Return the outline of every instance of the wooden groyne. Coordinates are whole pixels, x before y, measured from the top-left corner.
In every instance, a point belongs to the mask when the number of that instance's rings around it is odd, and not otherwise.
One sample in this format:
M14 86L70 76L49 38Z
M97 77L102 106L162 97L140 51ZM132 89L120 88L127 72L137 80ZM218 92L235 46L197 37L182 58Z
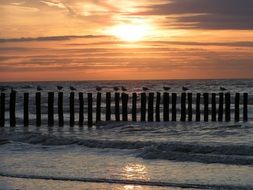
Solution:
M104 121L122 121L161 122L176 121L187 122L197 122L201 121L208 122L229 122L233 119L235 122L244 121L248 121L248 93L236 93L232 95L229 93L188 93L184 92L180 94L164 92L143 92L139 94L135 93L122 93L116 92L114 93L108 92L104 94L100 92L93 94L94 93L71 92L67 95L62 92L48 92L47 95L47 122L48 126L52 126L56 123L60 126L64 126L65 120L64 115L69 114L69 126L73 126L77 124L81 126L86 125L91 126L102 120L102 111L103 97L105 97L105 102ZM0 102L0 126L4 127L7 123L11 126L16 126L16 115L17 93L15 90L10 93L1 93ZM35 126L42 126L42 95L47 94L40 92L35 92L34 101L36 113L35 115L36 119ZM26 92L23 95L23 126L30 126L30 118L29 111L30 109L29 100L32 95ZM69 106L68 113L64 112L64 103ZM64 102L64 95L68 96L69 102ZM9 122L6 122L6 115L9 111ZM76 121L76 114L79 114L78 120ZM78 111L74 108L78 105ZM8 105L10 109L6 109ZM84 108L87 104L87 109ZM57 111L54 110L57 106ZM57 123L54 119L57 118ZM7 102L7 95L9 101ZM78 95L77 99L74 98Z

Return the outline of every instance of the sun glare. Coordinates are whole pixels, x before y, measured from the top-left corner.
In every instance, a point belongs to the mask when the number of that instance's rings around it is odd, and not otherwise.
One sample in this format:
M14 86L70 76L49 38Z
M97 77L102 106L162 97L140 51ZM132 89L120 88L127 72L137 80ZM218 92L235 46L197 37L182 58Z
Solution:
M116 26L110 31L111 34L124 41L131 42L135 42L143 40L146 37L150 34L150 26L145 24L124 24Z

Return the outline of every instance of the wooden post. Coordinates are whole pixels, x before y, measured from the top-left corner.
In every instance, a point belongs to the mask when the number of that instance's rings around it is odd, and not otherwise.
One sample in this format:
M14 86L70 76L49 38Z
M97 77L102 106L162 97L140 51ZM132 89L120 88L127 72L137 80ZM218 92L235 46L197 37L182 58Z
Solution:
M106 121L110 121L111 119L111 94L112 93L108 92L106 94Z
M176 121L177 119L176 120L177 112L176 106L177 102L177 94L176 93L172 93L172 121Z
M70 127L73 127L75 124L75 112L74 114L75 111L74 106L74 102L75 94L76 93L72 92L70 94Z
M4 127L5 125L5 93L1 93L0 106L0 127Z
M239 122L240 118L240 113L239 109L240 101L240 93L236 93L235 96L235 105L234 103L235 107L234 105L235 109L234 112L234 116L235 122Z
M192 93L188 93L188 121L192 121Z
M48 95L48 126L53 126L54 124L54 92L49 92Z
M63 92L58 92L58 124L61 128L64 124L64 120L63 107Z
M181 121L184 121L182 122L186 121L186 93L182 93L181 96Z
M81 92L79 92L79 126L83 126L84 122L84 100L83 93Z
M24 105L23 109L24 107L23 114L23 118L24 126L28 126L29 124L29 93L24 93Z
M92 104L93 98L92 97L92 93L88 93L88 127L92 127L93 123L93 111Z
M244 96L243 101L243 121L246 122L248 121L248 93L244 93L243 98Z
M217 113L216 108L216 93L212 93L212 121L215 122L216 120L216 111Z
M207 122L208 122L209 118L208 119L209 115L209 94L208 93L204 93L203 95L204 99L204 121Z
M144 122L146 121L146 93L141 93L141 121Z
M225 96L225 118L226 122L232 121L231 120L231 111L230 106L231 102L230 97L231 99L230 93L226 93Z
M223 121L224 105L224 93L219 93L219 104L218 117L218 121L221 122Z
M100 122L101 120L101 93L99 92L97 93L96 106L96 122Z
M156 101L156 109L155 107L156 111L156 122L160 122L160 107L161 97L161 93L157 92Z
M135 93L133 93L132 98L132 121L136 122L137 120L137 94Z
M129 100L128 94L124 93L122 93L122 117L123 121L128 121L128 98Z
M163 95L163 120L165 121L169 121L169 101L170 103L169 93L165 92Z
M9 109L10 113L10 126L12 127L16 126L16 112L15 114L16 110L16 91L12 91L10 94L10 105Z
M116 121L120 121L120 93L115 93L115 119Z
M35 99L36 109L36 126L41 126L41 92L36 92L35 98L36 100Z
M148 102L148 120L149 122L153 122L154 120L154 93L149 93Z
M201 95L202 94L198 93L196 95L196 122L199 122L200 120L200 115L201 117L200 110L200 103Z

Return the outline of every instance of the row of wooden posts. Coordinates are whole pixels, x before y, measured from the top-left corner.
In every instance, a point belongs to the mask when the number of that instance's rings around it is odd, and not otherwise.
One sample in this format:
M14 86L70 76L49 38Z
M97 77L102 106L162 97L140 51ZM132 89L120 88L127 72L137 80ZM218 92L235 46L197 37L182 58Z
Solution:
M140 121L144 122L146 121L150 122L157 121L177 121L177 104L178 96L175 92L170 94L166 92L162 93L158 92L156 93L143 93L139 94L141 95ZM224 121L228 122L231 121L231 93L218 93L220 94L212 93L203 93L203 113L205 122L209 122L209 112L211 112L211 121ZM87 113L84 113L84 93L79 92L79 119L78 123L80 126L84 125L84 114L87 114L87 122L88 126L92 126L95 120L97 122L101 121L101 100L102 95L99 91L96 95L96 119L93 118L93 93L87 93L87 100L88 108ZM193 93L181 93L181 116L180 121L201 121L201 100L202 94L198 93L196 95L196 103L195 118L193 118ZM128 110L129 94L125 93L114 93L115 109L115 121L128 121ZM16 126L16 92L14 91L10 93L9 106L9 114L10 126ZM54 126L54 92L48 92L48 126ZM69 125L74 127L75 123L75 93L71 91L69 99L69 110L70 118ZM23 112L23 122L24 126L29 126L29 93L24 93ZM58 92L58 126L64 126L63 100L63 92ZM41 126L41 92L36 92L35 98L36 110L36 126ZM0 126L5 126L5 113L6 111L5 106L6 94L1 92L0 107ZM111 121L112 111L111 107L112 101L112 94L108 92L106 95L106 106L105 121ZM234 118L235 122L240 122L240 93L236 93L234 101ZM131 116L131 121L137 121L137 93L132 93ZM243 92L243 121L248 121L248 94ZM161 104L163 111L163 116L161 119L160 112ZM209 106L209 98L211 95L211 110ZM218 102L215 101L218 94ZM170 105L171 107L171 114L170 111ZM186 104L188 105L186 110Z

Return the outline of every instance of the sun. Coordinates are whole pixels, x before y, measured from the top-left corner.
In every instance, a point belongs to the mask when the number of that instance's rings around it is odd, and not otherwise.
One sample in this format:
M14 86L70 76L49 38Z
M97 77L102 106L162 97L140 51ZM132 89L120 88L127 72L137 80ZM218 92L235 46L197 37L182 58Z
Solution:
M110 33L120 39L127 42L135 42L143 40L143 39L149 35L150 31L150 26L145 24L123 24L115 26L111 29Z

